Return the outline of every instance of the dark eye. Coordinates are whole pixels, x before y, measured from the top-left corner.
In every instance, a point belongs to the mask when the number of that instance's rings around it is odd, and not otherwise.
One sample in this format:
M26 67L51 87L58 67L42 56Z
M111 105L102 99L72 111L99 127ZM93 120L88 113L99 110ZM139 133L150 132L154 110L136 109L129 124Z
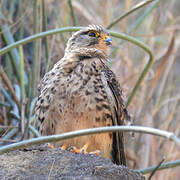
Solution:
M96 34L94 32L90 32L89 35L89 36L96 37Z

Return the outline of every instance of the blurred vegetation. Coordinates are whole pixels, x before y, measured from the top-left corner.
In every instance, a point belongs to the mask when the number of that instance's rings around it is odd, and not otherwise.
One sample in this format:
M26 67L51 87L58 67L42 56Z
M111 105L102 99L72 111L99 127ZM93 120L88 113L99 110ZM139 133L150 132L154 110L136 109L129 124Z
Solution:
M0 48L4 48L11 44L24 39L32 35L53 29L76 26L86 26L90 24L99 24L115 32L122 32L144 42L152 49L154 56L154 61L131 103L128 108L134 120L134 124L139 125L153 127L173 132L180 137L180 78L179 74L180 64L180 35L179 31L180 27L180 0L171 1L165 0L151 0L138 8L136 5L143 1L137 0L125 0L121 1L113 0L71 0L31 0L27 1L19 0L0 0ZM10 143L19 141L33 137L38 137L39 133L36 129L36 123L33 111L36 99L38 83L45 73L51 69L53 65L63 56L66 43L71 34L67 30L66 33L54 33L54 35L46 36L35 41L30 41L11 50L0 56L0 146ZM148 55L139 47L118 38L113 38L113 46L111 49L111 57L112 61L110 65L116 74L127 97L129 96L149 59ZM151 136L139 134L135 134L134 139L128 134L127 141L128 160L130 168L145 168L152 165L157 165L165 155L166 161L175 160L180 157L180 151L173 143ZM176 168L157 173L153 178L160 180L167 180L171 179L176 180L180 177L180 173Z

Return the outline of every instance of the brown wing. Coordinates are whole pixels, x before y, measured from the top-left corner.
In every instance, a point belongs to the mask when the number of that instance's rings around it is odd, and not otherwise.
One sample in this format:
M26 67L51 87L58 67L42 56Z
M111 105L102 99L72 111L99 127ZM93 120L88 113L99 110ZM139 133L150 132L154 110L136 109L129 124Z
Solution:
M57 70L57 68L55 65L54 68L52 70L45 74L45 75L42 80L41 80L39 85L38 90L39 95L36 103L35 110L36 117L38 118L38 128L41 134L44 135L51 134L53 133L44 133L42 127L43 127L42 124L47 123L49 122L46 122L46 118L49 112L49 109L51 105L54 100L55 95L57 91L57 87L58 81L57 83L58 78L60 75ZM50 131L49 129L48 131Z
M106 69L102 71L102 75L101 78L105 87L108 99L110 103L111 109L113 116L113 124L114 126L119 125L124 125L124 119L130 120L130 116L129 116L127 111L124 106L124 103L122 97L122 91L118 82L116 79L115 74L108 68L106 68ZM126 164L126 159L124 147L124 137L123 132L115 132L117 133L113 133L113 151L112 149L113 161L117 164L127 165Z

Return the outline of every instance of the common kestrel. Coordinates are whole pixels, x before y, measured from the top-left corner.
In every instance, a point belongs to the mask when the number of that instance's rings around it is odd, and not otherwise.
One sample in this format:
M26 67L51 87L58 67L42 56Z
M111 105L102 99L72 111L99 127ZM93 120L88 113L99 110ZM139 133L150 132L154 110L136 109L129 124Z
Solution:
M102 26L95 25L91 25L75 33L74 33L68 41L64 57L55 64L51 71L45 74L44 78L41 80L39 88L39 96L36 105L35 112L39 122L39 130L42 135L49 135L63 133L76 130L106 126L124 125L125 119L129 120L129 116L124 104L122 96L122 91L114 73L108 68L108 53L109 47L112 43L112 40L107 32L103 28ZM102 152L104 157L112 159L117 164L126 164L125 159L123 133L120 132L116 133L107 133L90 135L69 139L55 144L59 146L65 145L66 147L73 146L79 148L88 143L88 152L98 150Z

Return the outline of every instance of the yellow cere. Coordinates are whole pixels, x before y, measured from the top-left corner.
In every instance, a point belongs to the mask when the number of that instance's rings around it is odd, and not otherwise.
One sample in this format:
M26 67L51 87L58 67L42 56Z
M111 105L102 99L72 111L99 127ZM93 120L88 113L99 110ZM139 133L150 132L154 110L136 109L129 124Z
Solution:
M101 36L103 40L110 38L109 37L109 36L105 34L104 34L102 35Z

